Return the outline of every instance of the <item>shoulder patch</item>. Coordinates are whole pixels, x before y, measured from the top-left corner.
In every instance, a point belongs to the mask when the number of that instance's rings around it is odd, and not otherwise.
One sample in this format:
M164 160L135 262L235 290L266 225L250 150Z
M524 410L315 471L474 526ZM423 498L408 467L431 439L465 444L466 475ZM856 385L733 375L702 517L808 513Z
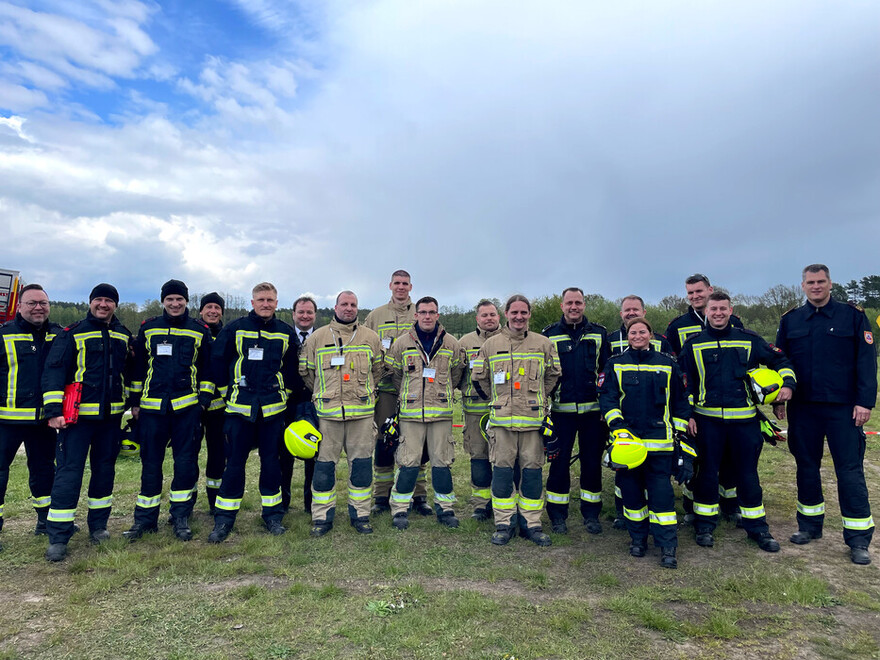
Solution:
M597 385L600 389L603 385L605 380L605 375L604 371L598 374Z
M864 338L866 343L870 345L873 344L873 335L871 331L864 331Z
M769 348L775 352L781 354L782 350L772 343L768 343Z

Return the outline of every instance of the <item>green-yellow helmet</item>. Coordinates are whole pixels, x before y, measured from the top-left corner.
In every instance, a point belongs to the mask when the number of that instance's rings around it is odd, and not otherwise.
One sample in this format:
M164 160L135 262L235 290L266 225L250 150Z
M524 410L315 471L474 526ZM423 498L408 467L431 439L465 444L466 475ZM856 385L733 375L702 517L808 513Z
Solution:
M317 452L318 444L322 438L321 433L309 422L305 420L300 420L292 423L287 427L284 433L284 440L287 450L295 457L305 459L314 458Z
M619 429L612 432L612 442L608 452L608 459L609 467L616 470L637 468L647 459L647 449L642 441L627 429Z
M753 369L747 372L750 384L754 393L756 401L761 404L770 404L774 402L778 395L783 385L783 379L777 371L767 368L762 367Z
M488 431L489 425L490 413L486 413L481 416L479 425L480 427L480 432L484 440L488 441Z

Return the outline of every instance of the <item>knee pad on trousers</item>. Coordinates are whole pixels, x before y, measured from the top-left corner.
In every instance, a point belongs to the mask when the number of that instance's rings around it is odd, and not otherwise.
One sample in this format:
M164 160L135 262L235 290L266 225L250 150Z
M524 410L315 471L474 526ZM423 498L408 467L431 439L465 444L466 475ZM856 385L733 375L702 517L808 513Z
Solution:
M488 459L471 459L471 478L474 485L479 488L483 488L488 487L491 483L491 466Z
M493 471L492 488L492 493L494 497L501 498L508 498L512 495L513 491L514 472L513 468L495 467Z
M420 469L417 467L401 467L399 470L396 485L396 489L398 493L412 493L414 489Z
M435 493L446 494L452 493L453 489L452 478L450 467L432 467L432 485Z
M530 499L540 499L542 494L543 487L542 478L542 470L534 468L527 468L522 470L521 483L520 491L523 497Z
M335 475L336 463L328 461L316 461L312 485L314 490L318 492L327 492L334 489L336 480Z
M369 486L372 481L372 458L359 458L352 460L350 479L352 486L359 488L363 488Z

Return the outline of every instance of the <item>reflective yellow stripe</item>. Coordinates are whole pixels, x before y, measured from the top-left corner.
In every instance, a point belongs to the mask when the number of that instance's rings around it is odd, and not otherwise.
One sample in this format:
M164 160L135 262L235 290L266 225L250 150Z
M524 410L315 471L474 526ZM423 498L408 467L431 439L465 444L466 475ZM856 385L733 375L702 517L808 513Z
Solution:
M736 487L728 489L725 488L719 484L718 492L721 497L729 499L737 497L737 491Z
M735 408L729 408L707 407L697 404L694 408L695 412L708 417L726 420L736 420L749 419L755 417L755 406Z
M445 494L435 493L434 499L436 503L454 503L457 501L454 493Z
M403 493L398 492L396 489L392 489L390 496L391 501L398 503L403 504L410 502L413 496L413 492Z
M580 498L582 501L586 501L594 503L598 503L601 502L601 492L593 492L581 489L580 494Z
M713 516L718 515L719 511L719 504L702 504L695 501L693 504L693 509L695 514L707 516Z
M668 525L677 525L677 519L675 511L667 512L657 512L649 511L649 523L665 526Z
M803 515L808 516L816 516L825 514L825 503L823 502L816 505L810 506L805 505L800 502L797 502L797 511Z
M843 525L845 529L858 530L867 530L874 527L874 523L873 518L870 516L866 518L852 518L842 517Z
M36 421L37 408L20 408L0 407L0 420Z
M60 522L73 522L75 515L75 509L60 510L50 508L47 517L47 521Z
M240 499L228 499L222 498L218 496L215 502L216 508L228 511L238 511L240 508L242 500Z
M261 502L263 507L271 507L281 503L282 501L281 492L280 490L275 494L267 496L261 496Z
M192 496L195 489L189 489L187 490L178 490L180 491L171 490L169 493L169 502L185 502L190 500Z
M322 492L313 491L313 501L316 503L328 505L336 501L336 490L332 491Z
M646 506L638 510L635 510L624 507L623 509L624 517L637 522L645 520L648 518L648 510Z
M32 505L36 508L44 508L50 506L51 502L51 497L47 495L42 497L31 497ZM0 511L2 511L2 505L0 505Z
M518 499L519 508L525 511L539 511L543 509L544 503L543 498L535 499L526 498L520 495Z
M491 492L491 488L481 488L483 489L472 488L472 496L478 498L487 499L487 500L492 498Z
M161 498L161 494L152 496L137 495L136 505L142 508L154 508L160 505Z
M112 495L102 498L88 498L88 505L89 509L95 509L108 508L112 506L113 497Z
M363 488L359 488L349 487L348 492L350 501L362 501L370 499L372 490L371 486Z
M206 478L206 487L208 488L219 489L221 485L221 479L212 479Z
M513 497L505 498L493 497L492 500L494 508L501 510L512 510L516 509L516 496L511 496Z
M546 493L546 498L548 503L560 504L564 505L570 503L570 493L558 493L552 492L548 490Z
M759 505L758 507L744 507L740 506L740 511L743 518L752 519L758 519L766 515L763 505Z

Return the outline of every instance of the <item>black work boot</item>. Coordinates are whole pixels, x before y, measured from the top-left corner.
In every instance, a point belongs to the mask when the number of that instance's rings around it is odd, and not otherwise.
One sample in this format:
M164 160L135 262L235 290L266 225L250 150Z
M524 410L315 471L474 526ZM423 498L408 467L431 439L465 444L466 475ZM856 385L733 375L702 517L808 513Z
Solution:
M350 519L350 523L355 530L359 534L372 534L373 530L372 526L368 517L363 517L359 518L354 518Z
M661 567L672 569L677 569L676 547L664 547L662 551L660 562Z
M755 541L763 551L772 553L779 552L780 548L779 544L768 531L754 534L748 534L749 538Z
M376 497L373 504L371 508L371 514L375 515L390 511L391 510L390 506L389 497Z
M506 545L513 536L515 532L513 527L509 525L497 525L496 529L491 538L491 543L495 545Z
M123 533L123 536L131 542L135 541L141 538L146 534L156 533L158 530L157 524L148 524L134 523L131 528Z
M822 533L821 529L817 531L805 530L800 530L792 535L789 540L792 543L799 545L804 545L813 540L822 538Z
M427 498L424 496L413 497L411 504L410 510L423 516L429 516L434 515L434 512L430 505L427 504Z
M310 536L314 538L318 538L323 536L327 534L331 531L333 526L332 522L320 521L314 522L310 532Z
M48 535L47 525L48 507L43 507L36 509L37 517L37 522L33 533L35 536ZM2 519L0 519L0 528L2 528Z
M490 507L483 508L476 508L471 515L471 519L481 522L488 520L491 516L492 512Z
M541 527L535 527L533 528L528 528L524 537L528 540L539 546L544 547L552 545L552 539L545 533L544 533Z
M91 544L95 545L99 545L105 541L110 540L110 535L106 528L101 528L90 531L89 538Z
M228 523L215 523L214 529L213 529L208 538L208 543L221 543L227 539L232 530L232 524Z
M408 516L406 512L397 513L393 516L392 521L392 526L396 529L400 531L406 530L409 526Z
M182 541L188 541L192 539L192 531L188 522L188 517L177 517L172 519L172 525L174 534L176 538Z
M67 554L67 543L55 543L49 545L45 555L46 559L51 562L58 562L63 560Z
M279 520L271 520L265 524L268 531L271 535L278 536L283 535L287 530L282 524Z
M631 556L639 558L644 557L646 553L647 549L647 541L632 541L629 548L629 552Z
M459 528L459 521L455 515L452 511L444 512L438 513L437 517L438 523L445 527L452 528Z

